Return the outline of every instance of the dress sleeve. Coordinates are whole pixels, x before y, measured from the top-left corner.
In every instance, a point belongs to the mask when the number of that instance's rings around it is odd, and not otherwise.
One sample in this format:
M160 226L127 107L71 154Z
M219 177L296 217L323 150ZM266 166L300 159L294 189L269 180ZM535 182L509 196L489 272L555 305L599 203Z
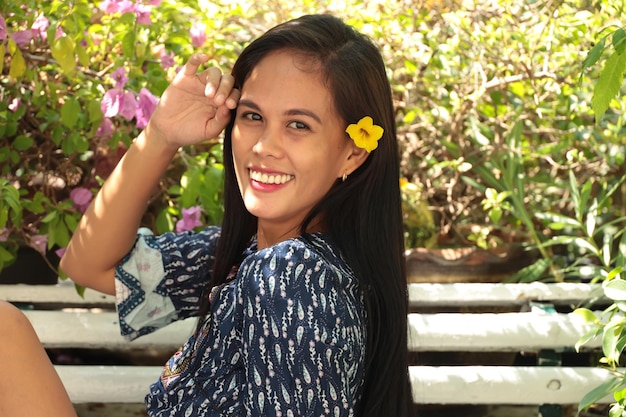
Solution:
M240 300L243 305L243 346L248 390L245 402L247 416L351 416L362 385L364 348L363 306L357 286L345 286L345 278L312 251L304 247L290 246L282 254L270 249L258 252L254 259L245 261L240 270L242 274Z
M215 249L221 230L216 227L209 227L198 233L188 232L179 234L171 233L155 236L147 229L140 229L133 247L115 270L116 302L122 335L131 340L154 331L176 320L183 319L197 314L202 293L210 277L210 272L213 265Z

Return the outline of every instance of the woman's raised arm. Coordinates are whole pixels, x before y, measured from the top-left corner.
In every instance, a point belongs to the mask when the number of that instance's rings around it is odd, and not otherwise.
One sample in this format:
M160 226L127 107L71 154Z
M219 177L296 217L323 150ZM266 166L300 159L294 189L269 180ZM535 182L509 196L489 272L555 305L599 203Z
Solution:
M83 216L60 263L61 269L74 281L80 285L111 294L115 293L114 268L133 246L140 221L148 203L149 198L179 147L198 143L218 136L230 120L230 111L238 105L239 93L234 87L231 75L223 75L219 69L212 68L199 72L198 67L209 59L204 54L197 54L189 60L164 93L147 127L135 140L107 180Z

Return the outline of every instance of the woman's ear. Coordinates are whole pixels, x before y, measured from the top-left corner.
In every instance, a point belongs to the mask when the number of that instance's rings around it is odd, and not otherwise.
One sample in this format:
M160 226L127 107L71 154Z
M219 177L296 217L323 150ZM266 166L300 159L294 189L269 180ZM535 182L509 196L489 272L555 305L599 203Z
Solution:
M343 169L339 174L339 178L342 178L345 182L345 177L349 176L363 164L369 155L369 153L364 149L359 147L350 139L350 145L348 148L348 153L343 165Z

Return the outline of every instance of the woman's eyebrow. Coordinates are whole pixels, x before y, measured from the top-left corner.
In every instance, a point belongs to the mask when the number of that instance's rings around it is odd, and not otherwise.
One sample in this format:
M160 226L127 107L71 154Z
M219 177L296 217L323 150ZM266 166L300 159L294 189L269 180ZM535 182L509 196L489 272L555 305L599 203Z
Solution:
M316 121L320 124L322 123L320 117L312 111L305 109L290 109L285 112L285 115L292 116L297 116L302 115L310 117Z
M317 114L312 111L305 109L295 108L297 109L290 109L284 112L285 115L290 116L298 116L302 115L310 117L316 121L317 123L322 124L321 119ZM239 100L239 107L244 106L256 111L261 111L261 107L254 102L246 99Z
M259 106L255 103L252 101L243 99L240 99L238 105L239 106L245 106L257 111L259 111L261 110Z

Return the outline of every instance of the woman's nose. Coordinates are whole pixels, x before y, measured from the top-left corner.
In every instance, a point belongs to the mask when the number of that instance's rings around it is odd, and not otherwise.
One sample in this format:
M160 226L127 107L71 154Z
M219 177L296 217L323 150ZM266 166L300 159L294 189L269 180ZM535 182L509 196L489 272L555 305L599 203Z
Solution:
M253 152L263 156L269 156L278 157L282 156L283 152L283 142L279 132L275 129L270 128L266 128L259 137L253 147Z

